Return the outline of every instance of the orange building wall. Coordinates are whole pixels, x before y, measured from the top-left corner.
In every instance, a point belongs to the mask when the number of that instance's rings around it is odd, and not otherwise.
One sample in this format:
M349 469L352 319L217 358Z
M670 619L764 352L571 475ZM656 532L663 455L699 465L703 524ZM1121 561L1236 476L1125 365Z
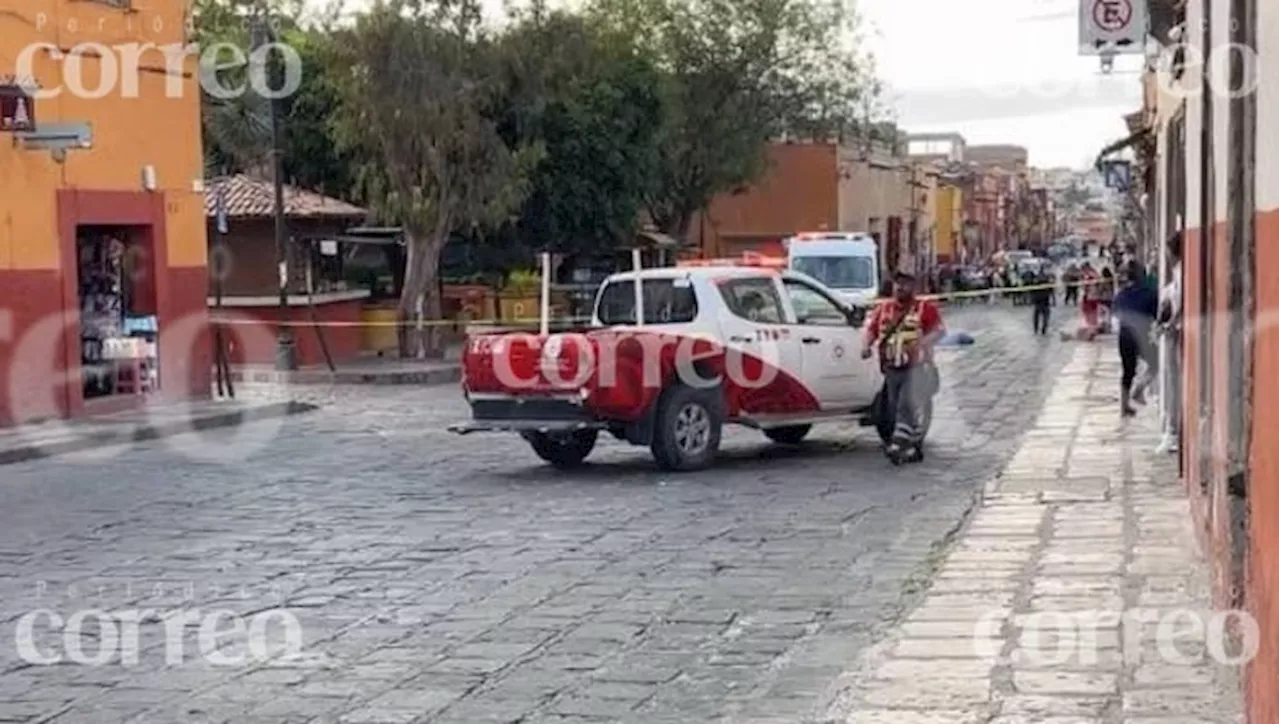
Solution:
M1275 2L1259 2L1256 10L1259 81L1256 93L1257 122L1256 127L1255 199L1257 208L1254 281L1256 316L1253 350L1252 427L1250 431L1249 550L1247 605L1260 630L1260 649L1245 673L1246 697L1250 724L1275 724L1280 718L1277 687L1280 676L1280 552L1277 548L1280 541L1280 469L1277 464L1277 391L1280 308L1277 279L1280 210L1280 107L1279 55L1280 51L1280 9Z
M1279 211L1272 209L1258 214L1256 220L1255 297L1258 319L1253 348L1252 426L1250 445L1250 542L1247 598L1249 609L1260 628L1259 650L1250 665L1246 681L1250 724L1274 724L1280 716L1277 693L1280 623L1280 574L1277 567L1280 556L1277 546L1280 523L1277 518L1280 505L1280 470L1277 466L1277 379L1280 374L1277 364L1277 351L1280 341L1276 325L1280 310L1275 270L1280 261L1277 256Z
M1252 273L1253 297L1247 466L1248 527L1245 542L1244 605L1258 626L1259 648L1243 672L1248 724L1275 724L1280 716L1276 686L1280 675L1280 575L1277 545L1280 532L1277 454L1277 321L1280 317L1277 305L1277 206L1280 195L1277 179L1277 4L1258 4L1257 30L1260 78L1256 98L1256 154L1245 170L1253 176L1254 221L1253 270L1241 269L1239 260L1231 258L1227 227L1230 132L1226 105L1218 102L1211 118L1202 118L1198 101L1187 105L1187 216L1190 233L1186 234L1184 287L1187 324L1184 357L1184 457L1187 488L1197 529L1213 573L1215 605L1228 606L1233 583L1230 570L1232 537L1226 481L1230 406L1230 375L1242 372L1229 366L1226 307L1232 274ZM1202 122L1210 124L1214 157L1207 160L1215 171L1214 208L1200 209L1201 155L1199 139ZM1193 0L1188 6L1189 24L1212 14L1216 41L1227 37L1233 7L1219 0ZM1213 360L1208 428L1202 438L1199 423L1200 354L1207 347ZM1207 234L1215 269L1210 281L1215 299L1210 308L1201 297L1199 288L1205 271L1201 266L1199 246ZM1213 338L1206 338L1202 318L1216 316ZM1208 475L1201 475L1201 460L1208 460Z
M0 19L0 48L5 49L0 74L18 72L17 60L26 49L40 43L54 44L65 57L59 60L47 47L31 54L35 80L46 90L64 88L57 97L36 99L35 114L38 123L87 122L93 127L93 148L69 150L64 163L57 163L48 151L29 151L0 136L0 313L8 316L0 321L0 423L23 417L75 414L81 406L76 385L67 384L51 405L19 405L20 415L11 403L15 392L48 384L56 372L65 371L78 378L78 333L70 329L59 349L38 359L17 359L17 348L41 320L76 309L75 229L79 223L143 223L158 231L154 259L162 292L161 324L192 316L191 329L202 326L206 285L206 244L202 194L192 185L203 177L197 58L186 57L181 75L167 75L161 50L142 52L138 74L126 67L115 46L131 43L185 43L186 2L150 2L132 11L76 0L24 0ZM207 336L196 330L184 350L161 342L161 378L165 392L207 394ZM105 69L112 67L101 47L85 49L84 43L100 43L115 62L116 83L99 98L76 98L68 88L64 70L79 60L84 87L100 87ZM155 167L156 191L143 190L143 167ZM137 97L126 97L134 86Z
M839 224L837 147L833 144L806 144L774 144L768 151L768 170L761 179L739 194L724 194L714 198L704 219L696 219L690 231L695 240L701 241L704 254L715 256L736 253L731 240L738 238L777 240L801 231L836 230Z

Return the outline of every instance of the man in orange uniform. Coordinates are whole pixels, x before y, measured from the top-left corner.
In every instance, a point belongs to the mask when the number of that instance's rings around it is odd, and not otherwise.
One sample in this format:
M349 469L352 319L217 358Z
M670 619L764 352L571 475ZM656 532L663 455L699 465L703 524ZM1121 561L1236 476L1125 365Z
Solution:
M937 392L938 381L936 368L933 363L933 347L945 332L940 312L933 302L916 298L915 279L910 274L898 273L895 277L893 299L879 305L867 325L862 356L869 359L878 349L885 380L884 388L886 409L892 411L894 418L893 435L884 450L894 464L923 460L922 444L931 398Z

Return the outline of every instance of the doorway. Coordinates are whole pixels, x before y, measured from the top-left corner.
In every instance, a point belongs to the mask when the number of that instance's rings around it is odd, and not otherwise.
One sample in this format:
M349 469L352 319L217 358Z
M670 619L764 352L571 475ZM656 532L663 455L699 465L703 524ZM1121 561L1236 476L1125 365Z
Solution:
M140 227L95 225L76 227L77 297L81 377L80 384L85 401L129 395L142 395L156 391L159 387L157 306L154 262L149 250L149 235Z

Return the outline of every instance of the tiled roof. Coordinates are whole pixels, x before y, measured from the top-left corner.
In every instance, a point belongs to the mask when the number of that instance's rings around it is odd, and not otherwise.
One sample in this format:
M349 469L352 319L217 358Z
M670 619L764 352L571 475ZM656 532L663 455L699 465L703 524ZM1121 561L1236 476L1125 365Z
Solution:
M217 212L217 197L220 189L225 197L226 213L229 218L247 218L270 217L274 214L274 188L272 183L241 174L208 180L205 196L205 208L207 216L214 217ZM287 217L294 218L329 218L364 219L369 213L362 208L341 200L303 189L286 185L284 189L284 206Z

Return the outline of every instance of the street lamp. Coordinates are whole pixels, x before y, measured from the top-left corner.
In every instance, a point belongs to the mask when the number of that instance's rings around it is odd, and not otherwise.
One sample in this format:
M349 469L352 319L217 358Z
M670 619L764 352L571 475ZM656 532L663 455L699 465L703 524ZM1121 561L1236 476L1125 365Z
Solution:
M281 119L276 93L272 92L267 100L271 131L271 146L275 247L278 276L278 298L280 322L277 327L277 339L275 359L275 370L292 371L298 369L295 344L291 328L286 324L289 320L288 291L289 272L288 259L288 233L284 202L283 163L283 139ZM258 16L254 31L254 51L261 51L265 46L277 42L268 14L264 12ZM273 90L281 87L280 68L276 52L265 53L267 81L266 87Z

